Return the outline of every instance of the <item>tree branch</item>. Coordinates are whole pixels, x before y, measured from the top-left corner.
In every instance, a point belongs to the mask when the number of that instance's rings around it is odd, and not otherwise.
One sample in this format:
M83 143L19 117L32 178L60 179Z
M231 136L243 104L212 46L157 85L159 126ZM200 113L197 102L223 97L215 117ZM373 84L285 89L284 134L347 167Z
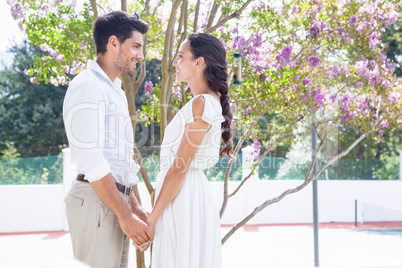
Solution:
M160 97L160 105L161 103L160 112L160 135L162 141L165 133L164 132L168 122L168 115L169 91L171 95L171 90L169 90L170 78L172 72L170 64L172 50L173 44L173 34L176 16L176 14L182 0L175 0L172 5L172 10L169 19L167 29L165 35L164 50L162 60L162 79Z
M157 11L157 10L161 4L161 0L159 0L156 6L155 7L154 12L153 10L152 16L156 16L155 15Z
M199 17L200 5L200 0L197 0L197 2L195 8L195 16L193 28L193 32L195 33L197 32L198 22Z
M344 156L350 152L350 150L354 148L359 142L365 138L365 134L363 134L351 145L344 151L334 157L329 161L313 176L309 179L304 181L302 184L295 188L286 190L283 193L276 197L268 200L263 203L259 206L254 209L252 213L251 213L238 223L226 234L222 240L222 245L226 242L230 236L251 219L257 214L264 209L269 205L276 203L282 200L286 196L290 194L295 193L306 187L310 182L318 178L318 177L327 167L340 158Z
M127 13L127 1L125 0L121 0L121 9L122 11L126 11Z
M147 172L145 168L143 158L141 153L137 147L135 145L134 147L135 159L136 163L140 165L140 173L143 179L148 191L151 196L154 194L154 189L151 183Z
M272 145L263 153L257 162L255 167L250 171L249 175L248 175L244 178L240 184L236 189L236 190L229 195L229 198L235 195L245 183L251 176L255 170L256 168L262 161L273 148L277 146L275 145L282 140L285 136L286 135L291 131L293 126L301 120L302 120L303 117L300 117L300 118L296 120L290 125L288 130L282 132Z
M255 0L248 0L241 8L230 15L219 21L218 21L216 25L208 28L205 31L205 33L209 33L213 32L218 28L225 24L228 21L234 18L238 18L245 9L250 3L254 1Z
M98 12L97 7L96 0L90 0L91 7L94 14L94 19L95 21L98 17Z
M175 58L176 59L181 44L185 39L187 36L187 19L184 19L184 21L183 30L177 43L177 45L175 53L171 61L172 65ZM183 0L182 11L182 13L183 17L187 18L188 14L188 0ZM181 27L178 28L181 29Z
M224 195L222 205L220 211L220 217L222 217L226 208L229 196L228 191L228 182L230 173L233 165L235 161L235 159L230 159L228 166L225 173L224 180L224 189L223 193ZM259 120L261 119L263 114L265 114L266 110L265 110L261 113L262 114L255 117L254 121L243 135L236 146L234 150L233 155L235 157L237 156L240 150L242 145L248 136L248 135L251 131L257 125Z
M208 20L206 28L210 28L215 19L217 11L218 11L220 5L221 4L216 2L218 1L214 1L213 4Z

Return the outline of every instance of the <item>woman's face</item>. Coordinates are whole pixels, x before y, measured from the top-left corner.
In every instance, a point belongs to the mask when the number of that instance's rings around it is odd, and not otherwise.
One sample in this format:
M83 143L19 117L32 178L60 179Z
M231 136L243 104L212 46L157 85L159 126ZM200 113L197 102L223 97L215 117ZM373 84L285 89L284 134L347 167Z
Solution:
M173 65L176 69L176 81L179 82L185 81L187 82L193 78L195 74L196 69L197 59L194 59L192 54L190 50L190 44L188 40L185 40L181 45L176 59L174 60Z

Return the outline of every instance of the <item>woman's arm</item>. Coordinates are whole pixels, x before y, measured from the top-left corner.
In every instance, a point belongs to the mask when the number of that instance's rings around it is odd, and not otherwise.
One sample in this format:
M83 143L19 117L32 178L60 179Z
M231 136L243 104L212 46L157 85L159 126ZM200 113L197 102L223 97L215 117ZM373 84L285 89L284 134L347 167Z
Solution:
M164 210L177 194L183 183L188 169L201 143L211 126L211 125L201 120L202 115L203 113L205 100L203 96L200 96L193 101L193 112L194 122L186 125L184 134L180 144L174 161L166 175L159 195L155 203L153 210L147 220L147 224L153 229L157 220Z

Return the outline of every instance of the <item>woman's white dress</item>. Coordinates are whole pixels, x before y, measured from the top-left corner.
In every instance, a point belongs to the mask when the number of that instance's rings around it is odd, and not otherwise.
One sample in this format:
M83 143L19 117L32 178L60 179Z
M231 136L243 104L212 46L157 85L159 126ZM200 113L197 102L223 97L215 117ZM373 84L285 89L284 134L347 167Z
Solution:
M218 162L221 137L221 124L224 120L220 103L211 95L203 94L205 101L202 120L210 124L211 128L203 139L202 143L189 167L185 180L180 190L174 199L167 207L156 223L151 266L153 268L221 268L221 244L220 221L217 207L212 197L208 180L202 170L213 167ZM179 111L166 128L160 154L160 172L157 179L155 199L159 194L165 176L174 159L183 136L186 124L194 122L192 107L193 100L202 95L197 95L191 100Z

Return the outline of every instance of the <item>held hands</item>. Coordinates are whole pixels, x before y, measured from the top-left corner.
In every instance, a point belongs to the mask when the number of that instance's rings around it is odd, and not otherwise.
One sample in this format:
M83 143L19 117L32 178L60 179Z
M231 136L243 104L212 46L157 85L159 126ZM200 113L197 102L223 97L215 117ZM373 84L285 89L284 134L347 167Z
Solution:
M136 244L133 239L133 244L136 248L137 249L141 251L146 251L149 247L151 245L152 241L149 241L145 243L141 244ZM151 229L154 234L154 229L155 223L149 221L149 219L148 217L146 221L145 221ZM148 215L149 217L149 212Z
M120 225L122 229L123 232L133 241L133 245L137 248L141 250L141 248L136 246L137 245L143 245L147 243L151 243L154 239L153 230L143 221L137 216L137 215L133 214L131 216L126 219L122 220L120 220Z

